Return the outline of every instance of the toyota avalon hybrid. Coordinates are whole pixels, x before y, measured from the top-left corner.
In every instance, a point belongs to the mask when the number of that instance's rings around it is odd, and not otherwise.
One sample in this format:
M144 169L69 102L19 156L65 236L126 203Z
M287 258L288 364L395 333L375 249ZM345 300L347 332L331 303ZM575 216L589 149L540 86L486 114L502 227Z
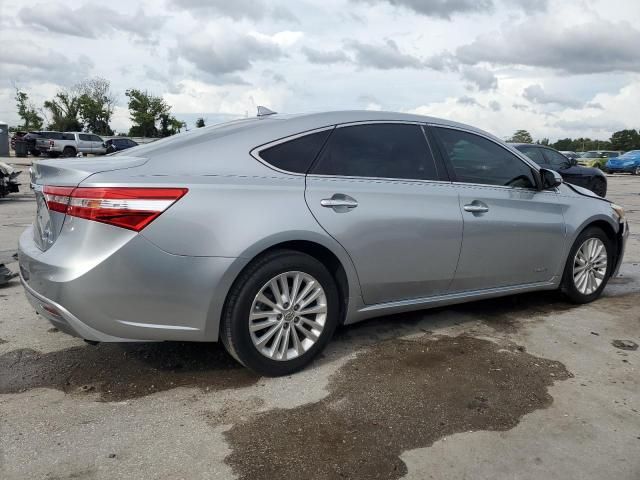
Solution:
M583 188L564 183L558 173L543 168L492 135L467 125L422 116L380 112L336 112L301 115L265 114L261 116L195 130L98 159L71 159L35 162L31 179L37 196L37 218L19 239L20 277L33 308L62 331L93 342L163 341L222 341L229 353L245 366L263 375L286 375L302 368L326 346L337 326L378 316L530 291L561 289L573 302L584 303L597 299L620 265L628 232L623 209Z

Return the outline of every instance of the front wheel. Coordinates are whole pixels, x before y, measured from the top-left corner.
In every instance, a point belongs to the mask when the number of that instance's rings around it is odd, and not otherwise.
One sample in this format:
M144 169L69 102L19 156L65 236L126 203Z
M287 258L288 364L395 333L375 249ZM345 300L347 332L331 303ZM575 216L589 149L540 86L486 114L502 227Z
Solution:
M62 155L67 158L76 156L76 150L72 147L65 147L63 150Z
M636 166L638 167L635 167L632 173L634 174L632 175L640 175L640 166Z
M561 288L564 292L573 302L582 304L592 302L600 296L606 285L611 274L613 253L613 246L611 241L601 229L596 227L590 227L581 233L576 240L571 250L565 268Z
M339 296L335 281L323 264L309 255L289 250L278 250L260 257L249 265L236 281L229 294L224 310L220 333L221 340L230 354L245 366L259 374L269 376L279 376L294 373L309 363L328 343L338 323L339 309Z

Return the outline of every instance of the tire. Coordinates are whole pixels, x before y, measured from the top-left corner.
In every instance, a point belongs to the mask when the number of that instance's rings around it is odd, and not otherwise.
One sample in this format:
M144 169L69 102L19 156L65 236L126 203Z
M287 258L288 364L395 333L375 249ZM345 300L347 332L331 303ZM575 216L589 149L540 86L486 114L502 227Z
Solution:
M596 178L593 183L592 186L591 190L598 195L603 198L606 196L607 190L607 186L606 182L602 179L600 178Z
M40 156L40 151L36 149L34 149L29 152L32 156Z
M74 157L76 156L76 152L75 148L71 147L66 147L63 149L62 156L67 158L70 157Z
M228 295L221 322L220 337L227 351L244 366L261 375L268 376L279 376L291 374L304 368L327 344L335 331L340 313L339 296L335 281L324 265L311 256L293 250L276 250L259 257L247 266L234 283ZM300 310L324 309L326 313L313 316L316 327L311 327L302 316L298 317L293 309L299 305L289 305L287 310L282 296L277 309L273 308L274 301L268 306L257 298L259 292L270 301L276 299L270 286L275 281L279 289L284 290L283 280L287 278L287 290L294 291L294 277L299 274L299 293L303 293L310 280L316 280L323 293ZM302 300L307 300L318 291L312 286L310 292ZM271 322L260 329L255 329L263 322ZM249 319L252 311L257 318ZM270 355L268 351L276 352ZM310 317L315 314L306 314Z
M590 303L598 298L602 293L611 275L613 264L613 243L609 237L598 227L588 227L579 235L571 249L565 267L561 284L561 289L568 297L572 302L580 304ZM606 252L606 267L600 272L603 276L599 285L593 283L589 285L589 289L585 289L586 285L581 285L579 273L574 274L574 265L580 267L580 262L577 258L578 251L585 247L581 254L589 250L586 246L587 242L591 242L599 247L601 244ZM586 264L597 266L602 265L602 261L596 261L592 258L588 258L589 262ZM593 281L597 282L596 277L592 277Z
M640 175L640 166L636 167L635 167L632 173L634 175Z

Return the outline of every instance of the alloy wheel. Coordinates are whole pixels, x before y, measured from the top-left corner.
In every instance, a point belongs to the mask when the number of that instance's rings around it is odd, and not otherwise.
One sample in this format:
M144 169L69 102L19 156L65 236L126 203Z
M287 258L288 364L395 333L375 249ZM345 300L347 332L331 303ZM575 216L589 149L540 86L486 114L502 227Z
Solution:
M608 259L605 244L598 238L589 238L580 246L575 255L573 263L573 273L574 285L579 292L584 295L590 295L598 289L606 277Z
M280 361L292 360L304 354L318 341L324 329L327 318L327 296L319 282L311 275L298 271L290 271L275 276L263 286L253 300L249 317L249 331L254 346L261 354L270 359Z

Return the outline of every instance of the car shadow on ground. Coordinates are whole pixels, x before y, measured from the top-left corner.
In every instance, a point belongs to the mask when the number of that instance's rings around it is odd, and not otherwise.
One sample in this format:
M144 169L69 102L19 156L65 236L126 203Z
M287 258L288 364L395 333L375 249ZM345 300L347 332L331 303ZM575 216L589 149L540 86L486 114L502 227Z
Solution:
M149 343L83 345L46 353L30 349L13 350L0 356L0 394L17 393L36 388L54 388L70 394L94 394L102 401L118 401L140 397L179 387L195 387L205 391L212 391L249 386L256 383L260 378L234 361L219 343L161 342ZM339 328L327 351L315 362L316 366L385 340L427 332L432 326L439 329L450 325L481 320L496 330L510 332L517 330L522 319L576 308L555 292L541 292L453 306L383 317ZM442 317L441 313L452 313L434 325L433 319ZM50 329L51 334L59 334L54 329Z

